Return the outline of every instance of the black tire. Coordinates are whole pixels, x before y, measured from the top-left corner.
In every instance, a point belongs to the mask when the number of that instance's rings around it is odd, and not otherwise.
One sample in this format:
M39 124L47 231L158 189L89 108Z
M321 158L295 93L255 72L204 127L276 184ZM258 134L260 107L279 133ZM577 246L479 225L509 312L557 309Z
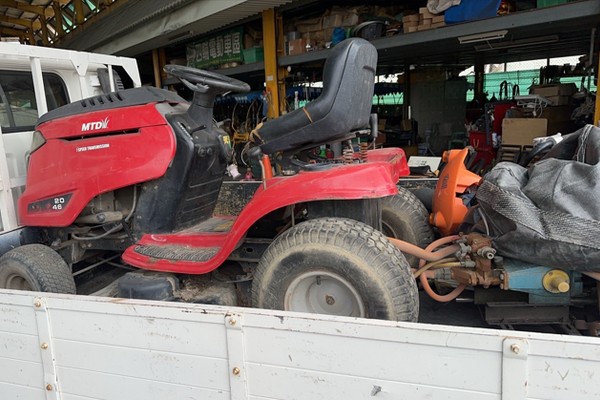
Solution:
M411 274L409 266L401 252L387 240L383 234L367 225L351 219L331 218L320 218L304 222L290 229L274 240L263 255L258 265L252 285L252 296L253 306L261 308L322 313L392 320L416 321L418 316L418 295L416 283Z
M397 195L386 197L382 203L382 231L387 236L408 242L422 248L424 248L434 240L434 235L433 230L429 223L429 214L426 208L416 196L408 190L400 187ZM411 267L416 268L419 260L415 257L408 254L404 254Z
M29 244L12 249L0 257L0 288L46 292L76 294L76 286L70 268L60 255L50 248L40 244Z

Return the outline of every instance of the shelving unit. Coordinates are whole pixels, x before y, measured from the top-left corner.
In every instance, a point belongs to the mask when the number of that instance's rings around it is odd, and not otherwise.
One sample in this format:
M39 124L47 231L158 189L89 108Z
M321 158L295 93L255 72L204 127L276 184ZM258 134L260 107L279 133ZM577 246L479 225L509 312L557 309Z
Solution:
M600 0L584 0L556 6L518 12L504 16L452 25L440 28L380 38L371 41L379 51L379 70L383 73L391 73L403 69L405 64L472 65L477 62L494 63L583 54L588 54L593 30L600 20ZM330 51L326 49L297 55L279 57L278 64L283 67L312 63L317 64L322 63ZM504 39L489 42L492 47L483 52L480 46L485 45L485 41L461 45L458 38L462 36L482 34L503 29L508 31ZM262 63L255 63L217 71L227 75L239 75L261 72L264 67ZM500 48L493 48L501 44Z

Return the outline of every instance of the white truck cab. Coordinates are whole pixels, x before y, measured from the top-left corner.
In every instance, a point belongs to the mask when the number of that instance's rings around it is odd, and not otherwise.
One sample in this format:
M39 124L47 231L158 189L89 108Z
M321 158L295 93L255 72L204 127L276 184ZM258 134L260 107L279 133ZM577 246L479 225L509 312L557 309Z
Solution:
M0 143L0 233L9 232L19 227L15 204L25 185L27 155L31 146L32 136L38 117L50 110L84 98L125 88L142 86L135 59L115 56L25 45L7 42L0 42L0 124L1 128Z

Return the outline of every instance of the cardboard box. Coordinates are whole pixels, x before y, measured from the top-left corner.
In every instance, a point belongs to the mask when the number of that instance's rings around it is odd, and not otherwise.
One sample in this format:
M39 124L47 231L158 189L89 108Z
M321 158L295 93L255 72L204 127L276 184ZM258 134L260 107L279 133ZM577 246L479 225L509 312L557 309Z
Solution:
M570 104L571 96L567 95L557 95L555 96L542 96L551 101L553 106L562 106Z
M343 22L344 16L343 14L339 13L332 13L332 14L324 16L322 26L323 24L323 28L327 29L328 28L341 27Z
M527 145L532 145L534 138L547 135L547 119L543 118L504 118L502 122L502 144L518 145L522 146Z
M440 22L436 23L433 23L431 26L431 28L439 28L445 26L446 26L445 22Z
M331 40L331 36L327 37L326 38L327 32L327 30L321 30L319 31L315 31L302 33L301 37L306 40L306 43L316 44L325 42L327 40Z
M306 47L307 43L306 39L302 38L298 39L297 39L290 41L289 42L289 55L295 55L302 54L306 52Z
M380 144L382 145L386 143L386 133L381 131L378 131L378 135L376 138L375 142L376 144Z
M404 33L406 33L411 32L410 28L415 28L411 31L416 31L418 26L418 22L410 22L406 23L403 23L403 27Z
M317 18L314 18L300 21L296 23L296 30L302 33L318 31L323 29L323 20L322 16Z
M415 14L414 15L410 15L404 16L402 19L403 24L410 23L416 22L417 24L419 21L419 15Z
M420 25L417 27L417 31L422 31L432 29L432 26L430 25Z
M419 23L419 25L431 25L432 23L432 19L430 18L426 18L422 19Z
M577 87L573 82L568 84L559 84L537 85L532 85L530 89L530 94L536 94L543 97L547 98L553 96L571 96L577 91Z
M401 122L400 127L402 131L411 131L412 129L412 120L408 119L403 119Z
M547 130L547 135L552 135L558 133L567 134L576 130L573 122L571 119L571 115L573 110L572 106L564 105L562 106L550 106L543 109L541 117L547 119L548 123Z
M432 14L427 7L423 7L419 8L419 14L423 16L423 18L432 18L436 15L434 14Z
M411 26L409 27L408 28L408 33L416 32L418 29L418 27L416 26Z
M437 15L432 18L432 22L433 24L443 22L445 23L445 19L444 15Z

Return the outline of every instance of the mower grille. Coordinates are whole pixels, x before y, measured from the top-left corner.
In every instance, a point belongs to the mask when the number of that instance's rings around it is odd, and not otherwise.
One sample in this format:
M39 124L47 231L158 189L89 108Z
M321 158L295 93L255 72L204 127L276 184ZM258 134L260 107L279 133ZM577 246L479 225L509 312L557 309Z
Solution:
M201 248L196 248L192 249L180 246L157 246L139 245L134 248L135 252L142 255L158 259L164 259L177 261L181 261L204 262L210 260L221 249L217 247Z

